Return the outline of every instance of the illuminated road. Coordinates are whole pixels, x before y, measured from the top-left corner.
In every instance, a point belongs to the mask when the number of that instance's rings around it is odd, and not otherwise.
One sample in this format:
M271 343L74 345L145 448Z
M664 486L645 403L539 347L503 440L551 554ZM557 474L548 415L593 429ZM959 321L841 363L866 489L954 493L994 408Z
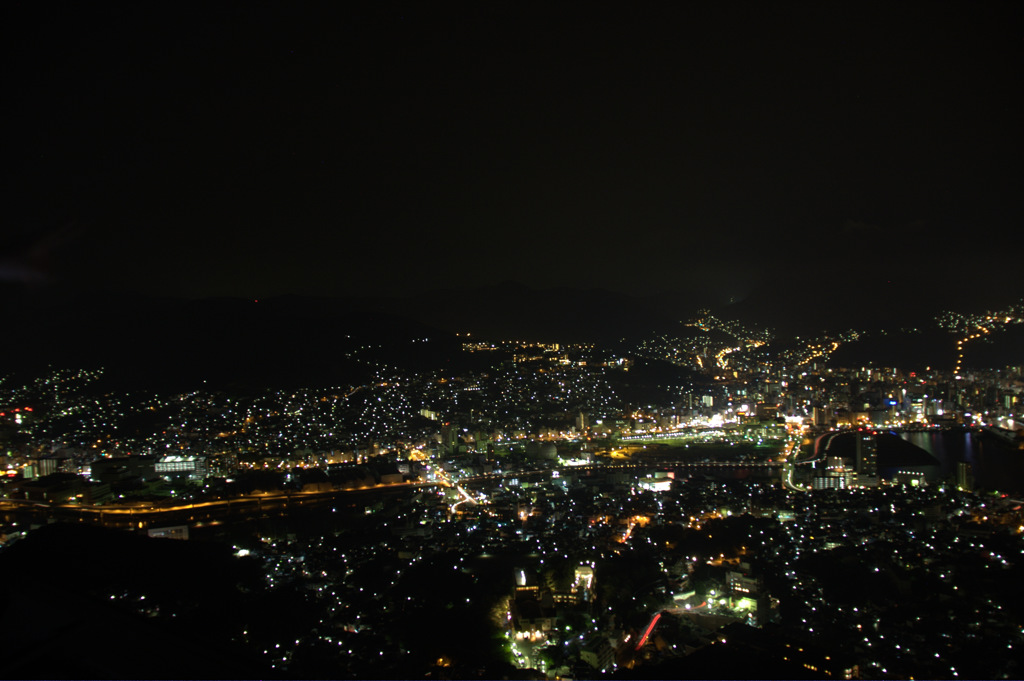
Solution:
M435 475L438 479L440 485L455 489L463 498L451 505L450 512L454 513L458 511L458 507L462 504L467 502L474 505L478 503L476 499L471 496L462 486L452 480L448 473L442 468L438 467Z
M437 483L423 482L404 482L385 485L365 486L355 488L322 492L271 493L264 494L244 495L231 498L185 504L170 505L100 506L87 506L68 504L48 504L30 501L5 499L0 502L0 509L7 510L14 508L36 507L57 510L68 510L108 514L115 514L119 513L136 515L155 514L202 509L210 509L225 508L240 504L255 503L262 505L281 503L321 500L332 498L340 494L371 490L380 490L407 487L430 486Z
M804 465L817 459L817 447L821 440L819 437L815 444L815 457L802 461L797 460L800 454L800 447L796 439L791 438L788 442L784 451L785 460L781 478L784 488L791 491L806 492L810 491L810 488L796 485L793 481L793 473L797 465Z
M798 486L793 482L794 462L786 462L782 474L782 482L784 487L790 491L805 492L810 491L809 488Z
M0 501L0 512L11 514L28 514L69 521L86 521L112 526L141 528L158 524L180 524L252 517L340 501L354 494L363 493L386 492L437 485L433 482L403 482L323 492L304 492L250 495L184 504L171 502L166 505L142 504L130 505L89 506L65 504L47 504L29 501L7 499Z
M709 610L707 600L703 600L699 605L692 605L680 606L674 605L671 607L664 608L664 611L677 616L682 615L705 612Z
M79 522L86 521L110 526L142 528L163 525L257 518L268 513L275 513L342 500L353 494L383 492L440 485L455 489L462 498L452 505L452 511L457 512L462 505L479 503L463 485L484 483L500 479L568 472L577 473L660 469L707 470L771 470L785 467L788 463L777 461L755 462L723 461L677 461L649 461L633 463L607 463L484 474L463 479L456 483L441 468L436 471L437 481L397 483L329 491L257 494L189 503L144 503L91 506L72 504L50 504L24 500L0 499L0 513Z
M454 485L454 487L464 498L454 504L451 507L452 512L456 512L460 505L467 502L476 506L477 501L470 495L459 485Z
M557 473L616 471L639 469L691 468L700 469L712 468L725 469L776 469L785 466L783 461L750 462L728 461L717 462L709 461L651 460L637 463L601 463L577 466L562 466L529 470L507 471L482 474L465 478L462 482L483 482L499 478L511 478Z

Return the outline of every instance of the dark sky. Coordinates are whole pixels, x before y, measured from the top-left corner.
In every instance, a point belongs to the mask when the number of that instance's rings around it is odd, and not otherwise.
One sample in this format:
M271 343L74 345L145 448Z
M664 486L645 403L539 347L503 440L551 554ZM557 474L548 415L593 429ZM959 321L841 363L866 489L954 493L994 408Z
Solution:
M515 280L538 286L602 287L623 292L696 290L736 298L767 288L797 298L802 290L828 288L876 295L941 296L952 290L1024 295L1021 255L1022 4L1018 3L658 3L613 5L479 2L456 9L441 3L317 3L55 3L9 1L1 9L5 129L1 276L8 284L57 290L115 290L176 295L387 294Z

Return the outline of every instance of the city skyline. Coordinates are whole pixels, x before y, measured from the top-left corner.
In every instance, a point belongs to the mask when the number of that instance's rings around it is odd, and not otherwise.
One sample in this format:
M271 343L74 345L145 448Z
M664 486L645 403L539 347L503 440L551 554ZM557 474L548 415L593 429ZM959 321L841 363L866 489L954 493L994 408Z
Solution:
M2 627L14 646L3 667L12 677L158 677L156 647L192 650L172 663L177 678L201 677L211 657L251 677L654 678L687 676L743 678L917 678L1015 678L1021 556L1024 429L1021 416L1023 368L908 371L884 366L842 368L825 365L827 354L852 337L809 339L805 346L765 355L771 333L707 314L684 325L693 333L652 338L633 346L462 339L431 367L414 367L410 348L445 341L420 337L336 345L336 351L365 368L361 377L326 386L274 388L267 374L254 386L193 384L182 392L145 385L119 391L101 369L52 369L29 380L0 375L0 567L23 578L5 583ZM1011 318L943 317L942 324L974 341ZM26 628L19 614L41 607L56 615Z
M643 678L1020 678L1024 565L1024 304L1022 213L1022 3L668 3L644 5L402 2L302 4L255 0L193 4L10 2L0 5L0 54L6 64L0 286L0 608L4 678L383 678L628 679Z

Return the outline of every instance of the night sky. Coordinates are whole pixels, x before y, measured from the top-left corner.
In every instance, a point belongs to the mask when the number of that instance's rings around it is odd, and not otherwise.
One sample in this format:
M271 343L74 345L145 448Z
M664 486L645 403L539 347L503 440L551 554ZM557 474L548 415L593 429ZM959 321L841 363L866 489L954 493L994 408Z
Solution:
M797 299L804 290L836 289L838 295L940 297L969 289L983 307L988 299L1024 296L1021 256L1022 5L1018 3L761 3L565 4L481 2L459 8L437 3L304 6L293 3L11 3L0 8L4 70L3 232L0 241L0 275L7 290L116 291L177 296L402 295L433 288L472 287L509 280L536 286L598 287L618 292L697 291L728 301L766 290Z

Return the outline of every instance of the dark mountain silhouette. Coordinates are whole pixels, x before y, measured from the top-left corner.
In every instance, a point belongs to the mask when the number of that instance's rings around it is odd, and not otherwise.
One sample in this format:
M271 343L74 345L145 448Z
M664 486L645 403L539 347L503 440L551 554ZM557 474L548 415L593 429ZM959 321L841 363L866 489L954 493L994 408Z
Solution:
M602 289L534 288L513 281L464 289L427 290L413 296L348 298L283 296L265 299L213 298L194 300L118 295L67 295L22 289L6 296L0 309L6 332L0 335L0 371L37 375L49 365L70 368L104 367L113 388L187 389L194 386L246 388L341 385L366 381L380 364L412 370L454 368L470 361L458 350L466 332L479 339L611 344L650 338L658 335L683 336L688 330L679 323L693 318L701 307L695 297L665 293L637 296ZM885 319L898 317L863 305L828 303L822 293L786 300L775 290L764 288L735 303L710 309L717 318L774 329L776 350L793 344L792 333L813 337L825 330L857 329L863 333L858 341L843 344L830 361L834 366L879 365L909 368L953 367L952 336L935 325L932 306L915 306L897 326L885 326ZM1024 329L1018 325L971 345L965 366L1003 366L1022 362Z
M450 354L455 346L451 336L415 322L377 311L362 302L322 298L284 297L266 300L218 299L190 300L113 296L24 301L6 306L7 327L13 331L0 337L0 351L7 359L5 369L37 374L48 365L67 367L106 367L108 380L119 387L186 388L207 382L207 386L266 387L337 385L365 380L373 372L372 359L399 358L412 368ZM412 338L431 338L433 343L409 343Z

